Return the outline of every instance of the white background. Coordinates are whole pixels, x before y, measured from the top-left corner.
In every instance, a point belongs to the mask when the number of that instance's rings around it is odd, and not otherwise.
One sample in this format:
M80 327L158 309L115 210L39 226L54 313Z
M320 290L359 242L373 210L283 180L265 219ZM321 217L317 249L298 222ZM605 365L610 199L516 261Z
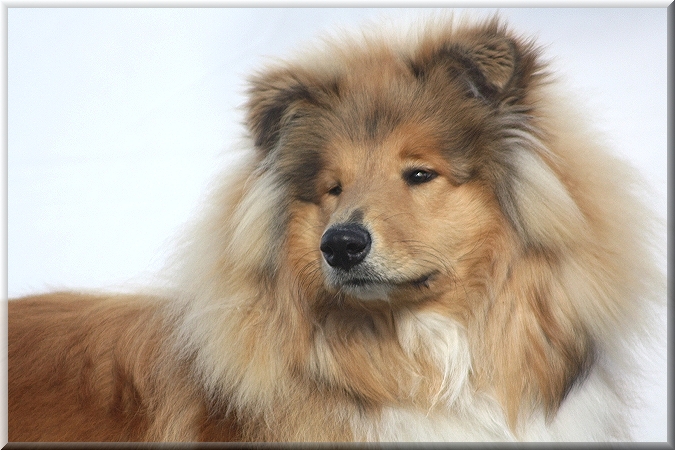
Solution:
M158 270L182 222L195 212L208 182L228 164L226 151L240 134L246 75L263 65L267 57L282 57L323 32L342 26L349 28L378 17L416 17L431 10L335 9L8 9L8 195L7 288L9 297L58 288L111 287L143 282L144 275ZM633 161L653 188L653 208L666 220L666 8L648 9L501 9L502 13L517 30L538 38L559 74L563 75L589 109L589 117L607 136L618 154ZM638 413L638 440L666 441L665 313L656 354L645 359L645 404ZM495 10L479 10L472 13L482 17Z

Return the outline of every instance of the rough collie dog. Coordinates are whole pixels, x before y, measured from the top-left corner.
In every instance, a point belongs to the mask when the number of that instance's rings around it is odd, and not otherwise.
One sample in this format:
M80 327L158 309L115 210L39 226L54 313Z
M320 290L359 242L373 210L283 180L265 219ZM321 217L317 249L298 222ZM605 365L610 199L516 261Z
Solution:
M66 441L337 440L629 440L622 376L629 361L628 339L638 331L658 279L646 236L646 211L634 193L633 171L609 155L556 89L537 48L493 18L477 23L437 21L399 39L381 32L328 41L312 51L271 66L251 78L246 120L250 135L249 154L236 169L226 171L171 267L166 289L135 295L54 293L9 302L9 440L14 441Z

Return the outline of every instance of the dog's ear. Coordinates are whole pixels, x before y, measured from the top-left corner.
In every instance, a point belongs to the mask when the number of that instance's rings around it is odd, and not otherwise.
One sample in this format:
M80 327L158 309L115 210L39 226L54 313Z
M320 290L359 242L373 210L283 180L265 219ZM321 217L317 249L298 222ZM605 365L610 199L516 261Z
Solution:
M533 77L537 76L536 53L530 44L522 41L511 35L498 19L493 19L476 27L456 32L450 30L439 39L429 40L422 45L417 55L412 59L410 66L415 76L422 80L433 77L443 77L462 86L468 96L480 99L490 104L497 105L505 103L512 104L519 100Z
M285 129L309 107L320 107L326 89L322 89L319 82L301 71L281 68L268 71L261 74L250 80L250 87L248 91L249 99L246 106L247 110L246 122L254 140L255 147L267 154L277 145Z
M277 143L283 126L292 119L294 106L304 101L312 101L310 93L306 86L286 71L270 71L253 78L250 83L249 98L247 105L247 124L254 140L254 145L265 153L269 152Z

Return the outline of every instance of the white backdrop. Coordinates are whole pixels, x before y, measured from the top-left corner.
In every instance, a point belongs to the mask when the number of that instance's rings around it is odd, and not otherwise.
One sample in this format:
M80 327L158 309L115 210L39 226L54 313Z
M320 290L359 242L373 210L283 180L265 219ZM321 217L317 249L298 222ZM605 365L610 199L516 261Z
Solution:
M108 288L143 282L143 275L158 270L180 226L195 210L208 183L228 162L227 149L241 132L241 110L246 76L270 57L282 57L325 30L354 26L377 17L415 17L422 10L341 9L8 9L8 197L7 288L9 297L58 288ZM608 137L618 154L633 161L653 187L653 207L666 220L666 9L583 9L502 9L502 15L526 35L537 36L554 65L587 104L590 118ZM645 360L645 404L638 415L638 439L646 441L666 441L665 313L657 355ZM482 17L494 10L472 11Z

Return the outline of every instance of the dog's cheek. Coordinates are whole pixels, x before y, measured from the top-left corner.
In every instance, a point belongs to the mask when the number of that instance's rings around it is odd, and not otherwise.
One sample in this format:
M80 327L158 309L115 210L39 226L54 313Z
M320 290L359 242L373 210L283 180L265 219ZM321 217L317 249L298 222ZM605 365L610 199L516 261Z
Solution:
M437 207L431 212L429 223L434 223L436 228L431 230L433 236L428 238L428 242L435 242L434 247L440 255L445 257L446 263L454 267L458 267L468 259L477 257L484 249L484 241L490 239L491 235L503 234L506 225L497 202L493 195L488 188L477 183L469 183L453 188L445 192Z
M316 274L321 265L320 238L326 225L325 214L320 206L312 203L296 202L291 206L291 212L288 225L288 233L286 239L286 249L285 254L292 271L292 276L299 280L316 281Z

